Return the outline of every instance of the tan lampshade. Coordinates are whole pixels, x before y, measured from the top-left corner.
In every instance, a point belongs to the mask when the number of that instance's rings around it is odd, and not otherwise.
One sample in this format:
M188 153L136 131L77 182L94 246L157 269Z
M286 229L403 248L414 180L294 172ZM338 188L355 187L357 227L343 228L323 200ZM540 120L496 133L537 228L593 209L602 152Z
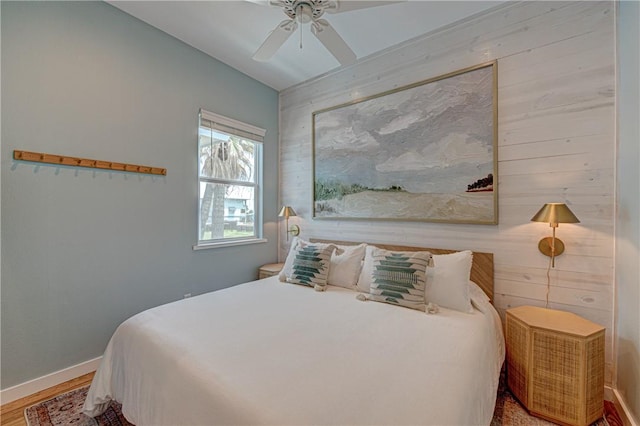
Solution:
M292 207L288 206L283 206L278 215L280 217L285 217L286 221L286 229L287 241L288 239L288 235L291 234L297 237L300 233L300 229L298 225L292 225L290 228L288 223L289 217L297 216L296 212Z
M555 257L561 255L565 249L564 243L559 239L555 237L556 229L559 223L580 223L578 219L564 203L547 203L532 217L531 221L549 223L553 230L552 237L547 237L540 240L538 246L540 252L547 256L551 257L551 267L555 267Z
M547 203L532 217L531 221L542 222L548 223L552 226L557 225L559 223L579 223L580 221L564 203Z
M292 207L288 206L283 206L278 215L279 217L283 217L288 218L288 217L297 216L297 215L295 211Z

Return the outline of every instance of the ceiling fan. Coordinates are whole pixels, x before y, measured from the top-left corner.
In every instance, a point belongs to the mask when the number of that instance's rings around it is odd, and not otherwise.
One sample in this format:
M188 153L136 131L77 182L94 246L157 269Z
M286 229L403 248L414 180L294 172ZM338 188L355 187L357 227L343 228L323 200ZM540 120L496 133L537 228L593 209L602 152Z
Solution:
M280 22L264 41L253 56L255 61L268 61L296 30L299 25L310 23L311 32L342 65L352 64L357 59L355 54L327 20L320 18L326 13L337 13L392 3L396 3L398 1L356 1L322 0L269 0L268 5L281 7L289 19ZM300 35L300 46L302 49L302 29ZM256 3L266 3L260 1L250 0Z

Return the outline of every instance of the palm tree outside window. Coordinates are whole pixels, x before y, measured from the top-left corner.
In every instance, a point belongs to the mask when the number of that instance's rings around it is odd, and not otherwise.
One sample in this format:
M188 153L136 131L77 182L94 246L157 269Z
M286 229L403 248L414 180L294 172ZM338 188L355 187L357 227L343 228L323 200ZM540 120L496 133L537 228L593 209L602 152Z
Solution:
M198 137L198 170L199 190L198 247L215 246L255 241L262 239L262 169L262 143L265 130L203 110L201 110Z

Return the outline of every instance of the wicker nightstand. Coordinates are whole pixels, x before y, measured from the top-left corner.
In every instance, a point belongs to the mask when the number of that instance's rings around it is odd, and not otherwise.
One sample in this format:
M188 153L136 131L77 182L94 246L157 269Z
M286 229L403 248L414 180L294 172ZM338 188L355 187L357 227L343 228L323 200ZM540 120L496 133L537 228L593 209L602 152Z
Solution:
M279 274L282 269L284 265L284 263L273 263L271 264L266 264L260 267L259 270L258 278L261 279L270 277Z
M507 310L506 315L507 377L508 385L512 392L531 414L567 425L588 425L602 416L603 410L604 376L604 352L605 328L571 313L529 306L524 306Z

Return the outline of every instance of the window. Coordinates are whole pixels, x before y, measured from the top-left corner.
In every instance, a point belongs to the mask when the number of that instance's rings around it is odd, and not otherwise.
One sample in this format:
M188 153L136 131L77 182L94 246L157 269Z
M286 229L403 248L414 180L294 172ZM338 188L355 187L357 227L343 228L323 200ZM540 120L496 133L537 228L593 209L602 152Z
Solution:
M201 110L198 137L198 179L199 183L198 240L197 248L262 241L262 144L265 130L203 110Z

